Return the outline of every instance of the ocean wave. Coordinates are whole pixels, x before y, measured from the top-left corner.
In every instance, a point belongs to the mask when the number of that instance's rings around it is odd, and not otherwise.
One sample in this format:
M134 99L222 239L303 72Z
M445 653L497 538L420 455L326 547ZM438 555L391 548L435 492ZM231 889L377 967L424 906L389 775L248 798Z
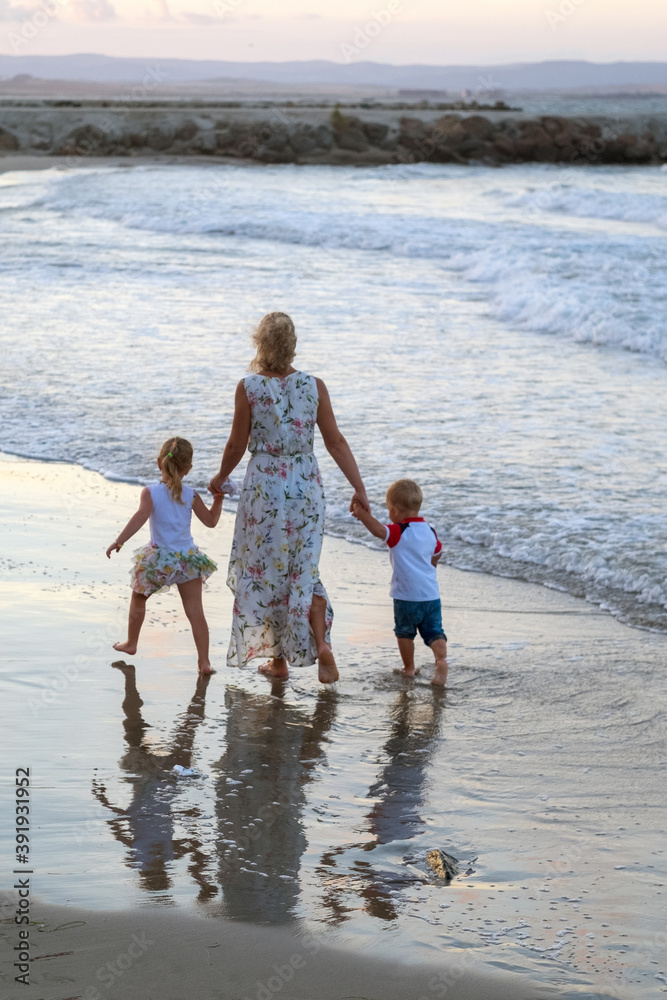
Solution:
M324 375L378 511L389 482L403 474L419 481L451 566L524 579L590 599L634 624L667 630L667 563L664 548L664 464L660 450L665 408L666 347L666 239L609 221L591 226L506 205L561 176L555 168L419 170L405 177L383 171L253 168L216 169L172 166L72 171L0 191L32 199L31 208L3 214L0 304L12 321L0 333L5 363L0 373L0 410L6 447L37 457L70 460L108 476L141 482L154 476L155 449L175 427L194 441L196 454L194 485L204 485L217 463L232 414L233 387L249 357L248 333L263 309L286 308L305 332L299 363ZM615 190L626 199L619 212L661 211L660 202L640 202L654 191L657 172L581 171L581 205L588 189ZM349 486L320 449L329 505L328 531L367 544L367 536L348 515ZM620 354L619 348L642 353L641 359ZM579 342L612 349L604 351L578 347Z
M663 320L667 297L661 277L667 265L667 246L649 248L639 239L626 241L623 248L609 243L593 248L587 241L555 238L547 249L534 237L502 252L495 246L453 255L446 267L459 271L466 280L486 287L491 309L495 316L518 329L561 336L576 342L619 348L667 360L667 331Z
M506 207L519 209L526 220L544 214L566 215L571 217L609 220L653 225L667 231L667 195L621 191L573 183L555 182L547 186L532 187L524 191L507 194L503 200Z
M433 261L460 274L462 295L469 284L484 293L494 316L516 328L566 337L577 342L625 349L667 360L667 332L661 319L667 304L663 279L667 264L667 242L634 234L575 232L535 225L535 219L556 212L583 217L650 222L660 226L667 218L667 197L652 192L615 190L590 183L588 172L581 171L581 185L550 180L553 172L522 169L512 172L513 190L492 188L489 182L493 172L477 168L474 183L467 177L466 197L471 205L468 217L457 203L455 177L443 171L425 171L441 184L432 188L433 214L427 200L407 197L425 170L423 165L404 183L385 168L371 172L348 172L336 186L337 204L322 196L322 190L332 183L335 168L328 168L326 182L318 171L302 173L303 183L295 189L293 173L301 168L226 168L219 173L214 169L178 168L169 175L168 191L153 182L156 169L95 171L54 177L42 202L47 211L115 223L125 229L226 241L253 241L311 248L319 256L347 251ZM486 184L483 194L505 207L500 215L480 213L473 191ZM384 197L372 199L369 195L386 185ZM526 183L531 176L541 183Z

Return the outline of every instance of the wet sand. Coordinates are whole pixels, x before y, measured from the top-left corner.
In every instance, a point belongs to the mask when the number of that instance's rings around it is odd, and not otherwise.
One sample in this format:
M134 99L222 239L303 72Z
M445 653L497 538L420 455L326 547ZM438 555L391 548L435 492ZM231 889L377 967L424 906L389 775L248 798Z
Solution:
M205 1000L267 1000L274 995L296 1000L340 1000L353 997L410 1000L439 996L438 988L454 1000L546 1000L563 995L557 990L521 981L521 976L496 971L472 972L459 957L449 962L416 967L379 960L371 954L358 955L324 946L321 938L307 932L257 927L230 921L199 920L193 916L152 911L122 912L107 914L39 904L34 909L35 922L32 927L33 965L30 988L11 984L5 956L1 967L6 998L39 996L43 1000L62 1000L74 996L95 1000L107 997L122 1000L183 1000L192 996Z
M445 697L430 687L430 653L419 653L421 673L414 685L397 678L385 555L327 537L321 568L337 614L333 633L342 676L336 690L320 690L313 671L297 671L284 690L272 689L254 670L232 671L223 665L232 603L223 579L233 520L228 512L215 532L196 531L197 542L220 564L205 596L216 676L198 685L192 645L177 596L160 594L151 601L140 653L124 666L110 647L123 634L128 597L128 548L110 563L103 552L135 507L138 489L71 466L0 457L0 513L3 526L0 583L4 628L2 724L5 736L2 817L13 816L14 769L31 768L32 986L14 985L15 905L11 876L0 883L3 988L6 995L57 1000L76 997L163 998L270 996L391 998L564 996L648 998L663 988L662 889L664 881L664 807L660 779L660 698L664 698L665 638L627 629L597 608L536 586L443 568L440 575L450 647L450 686ZM429 872L424 855L435 846L461 859L462 875L446 886ZM293 954L305 959L288 983L268 982ZM5 822L4 859L13 857L13 825ZM196 768L200 777L178 779L173 765Z

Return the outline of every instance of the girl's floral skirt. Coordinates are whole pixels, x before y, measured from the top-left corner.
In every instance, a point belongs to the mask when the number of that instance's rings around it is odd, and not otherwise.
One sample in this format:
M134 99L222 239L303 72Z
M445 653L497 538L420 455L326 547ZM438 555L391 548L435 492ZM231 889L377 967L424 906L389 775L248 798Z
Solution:
M134 566L131 572L132 587L134 591L147 597L171 586L181 584L200 578L205 582L211 574L217 570L217 564L196 547L186 552L177 552L169 549L148 544L136 550L134 554Z

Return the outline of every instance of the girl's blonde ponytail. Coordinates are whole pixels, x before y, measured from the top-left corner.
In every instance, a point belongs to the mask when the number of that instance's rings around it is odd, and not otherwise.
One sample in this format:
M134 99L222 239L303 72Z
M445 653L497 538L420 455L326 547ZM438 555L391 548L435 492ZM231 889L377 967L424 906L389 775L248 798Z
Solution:
M182 504L182 480L192 466L193 448L189 441L178 436L165 442L160 451L159 458L164 480L174 501Z

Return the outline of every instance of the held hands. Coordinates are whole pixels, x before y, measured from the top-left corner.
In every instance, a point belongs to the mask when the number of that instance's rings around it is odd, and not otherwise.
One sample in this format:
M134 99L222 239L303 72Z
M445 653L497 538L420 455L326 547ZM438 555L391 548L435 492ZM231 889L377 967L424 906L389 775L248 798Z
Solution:
M223 477L218 474L212 478L208 486L209 491L213 496L223 495L220 488L224 482Z
M358 515L355 511L355 505L360 506L362 510L366 511L367 513L371 513L371 507L365 489L356 490L351 500L349 509L353 516L358 517Z
M208 489L210 493L215 497L222 497L227 495L232 497L238 495L239 491L237 484L229 478L223 480L221 476L218 475L210 481Z

